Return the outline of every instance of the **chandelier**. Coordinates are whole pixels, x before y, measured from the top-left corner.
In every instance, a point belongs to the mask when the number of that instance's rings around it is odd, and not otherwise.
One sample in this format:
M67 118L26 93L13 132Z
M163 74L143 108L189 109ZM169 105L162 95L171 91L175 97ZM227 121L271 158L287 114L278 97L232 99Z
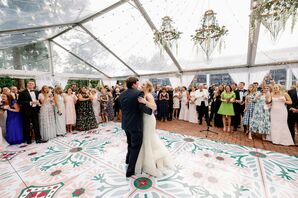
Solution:
M284 31L287 22L290 17L292 17L292 22L291 29L292 33L296 22L296 21L298 5L298 1L296 0L255 0L255 4L252 11L251 16L252 18L251 27L254 31L258 23L260 23L264 25L266 29L270 32L272 40L275 42L282 31Z
M159 31L156 31L154 34L154 42L159 46L161 50L165 48L163 47L167 47L172 48L173 45L176 45L176 52L178 49L178 44L177 42L180 37L180 36L182 33L183 32L179 32L174 26L174 23L172 19L168 16L166 16L162 18L162 24Z
M225 26L220 27L217 22L216 17L216 12L215 14L213 10L207 10L204 15L202 20L202 24L200 28L195 30L195 34L191 35L193 42L194 40L194 45L198 47L200 45L202 49L206 55L207 61L209 61L214 50L217 46L219 43L219 50L220 52L224 41L223 38L227 33L228 31Z

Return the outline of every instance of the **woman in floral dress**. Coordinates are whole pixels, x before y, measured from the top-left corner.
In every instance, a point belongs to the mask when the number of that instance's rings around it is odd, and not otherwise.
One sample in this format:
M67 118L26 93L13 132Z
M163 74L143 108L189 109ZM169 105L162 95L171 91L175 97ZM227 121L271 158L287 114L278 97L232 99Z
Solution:
M249 129L250 129L249 127L251 123L252 118L255 106L255 101L254 101L256 94L256 88L252 83L248 88L248 93L245 98L245 106L243 119L244 131L246 133L248 133L248 138L251 139L252 139L251 133Z
M264 136L263 139L265 139L265 137L265 136L269 134L271 129L270 115L269 108L269 103L271 100L270 88L267 86L265 86L260 94L257 95L254 100L256 102L255 105L253 115L250 124L250 132L255 133L261 134Z
M56 127L54 111L54 97L52 92L50 92L50 90L48 86L44 85L41 90L41 92L38 97L39 100L41 104L40 112L39 116L40 120L40 131L41 135L44 140L48 140L52 138L56 137Z
M104 88L101 88L101 93L102 93L99 98L100 102L100 108L101 112L102 122L108 122L108 108L109 96L108 96L106 88L102 87Z
M92 100L93 98L90 93L89 95L87 92L87 88L83 87L79 90L77 106L77 112L76 129L79 131L85 131L97 128L98 127L97 123L93 109L92 104Z

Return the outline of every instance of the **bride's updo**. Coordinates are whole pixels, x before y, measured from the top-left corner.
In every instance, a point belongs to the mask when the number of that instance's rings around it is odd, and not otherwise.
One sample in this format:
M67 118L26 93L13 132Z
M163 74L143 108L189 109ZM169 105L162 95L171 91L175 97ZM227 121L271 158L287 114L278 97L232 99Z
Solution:
M154 90L153 85L150 81L146 81L144 84L144 88L147 90L148 90L149 93L152 93Z

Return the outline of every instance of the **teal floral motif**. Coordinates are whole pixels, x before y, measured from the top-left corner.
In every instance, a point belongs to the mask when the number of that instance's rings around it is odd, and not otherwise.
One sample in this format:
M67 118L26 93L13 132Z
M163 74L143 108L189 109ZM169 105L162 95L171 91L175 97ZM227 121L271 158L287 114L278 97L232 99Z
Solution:
M292 174L297 173L298 169L298 168L294 169L294 168L287 167L284 165L278 163L271 160L268 160L271 162L275 165L280 169L280 174L278 174L276 175L284 179L291 180L295 180L294 178L289 175Z
M236 156L232 156L230 157L236 159L235 165L236 165L242 168L247 168L246 164L245 166L242 160L244 159L242 158L249 156L247 155L234 155Z
M164 142L166 147L168 148L172 148L174 143L178 141L174 140L171 140L163 136L161 136L160 139L164 141L162 142Z
M49 155L58 154L56 153L60 153L63 151L59 150L57 149L59 148L53 147L48 147L48 150L44 153L46 154L40 155L42 156L32 158L31 161L37 161Z
M97 138L93 138L91 139L86 140L86 139L81 140L77 140L77 139L72 141L75 145L79 147L84 146L88 144L97 140Z
M78 167L83 163L72 159L73 155L70 155L70 156L62 160L55 163L49 165L45 165L40 168L41 171L46 171L51 168L55 166L60 165L60 164L63 165L71 164L73 168Z
M198 144L193 143L193 148L191 152L194 154L195 154L199 151L202 151L202 148L197 145Z

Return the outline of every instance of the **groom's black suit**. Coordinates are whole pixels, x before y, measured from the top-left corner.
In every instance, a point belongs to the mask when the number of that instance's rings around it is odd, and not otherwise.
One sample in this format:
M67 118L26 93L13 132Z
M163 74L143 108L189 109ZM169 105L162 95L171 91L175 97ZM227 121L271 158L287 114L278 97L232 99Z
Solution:
M144 105L138 102L138 97L142 97L143 93L136 89L130 88L120 94L119 101L122 112L122 129L125 130L126 136L127 136L128 150L126 158L126 162L128 165L126 176L129 177L135 173L135 166L142 143L143 133L143 112L150 115L152 114L152 110Z

